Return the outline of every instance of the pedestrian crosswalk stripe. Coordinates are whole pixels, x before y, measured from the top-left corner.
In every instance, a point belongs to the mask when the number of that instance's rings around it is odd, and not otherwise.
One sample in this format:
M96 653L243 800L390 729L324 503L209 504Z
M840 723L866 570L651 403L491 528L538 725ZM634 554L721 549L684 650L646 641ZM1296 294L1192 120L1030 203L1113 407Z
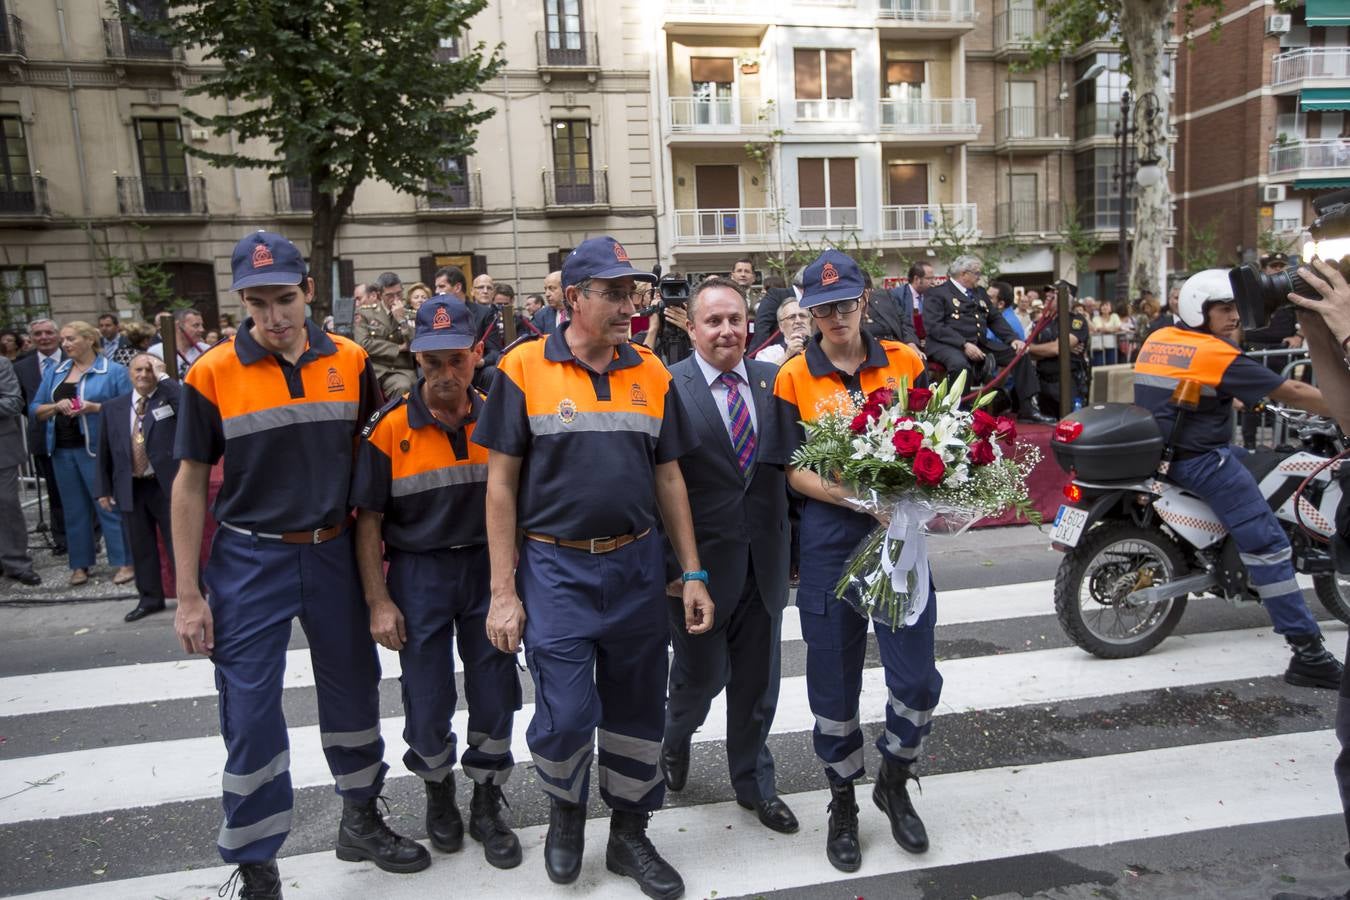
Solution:
M866 796L871 787L860 785L861 870L849 876L830 867L823 854L826 790L784 796L803 821L802 831L789 837L768 832L732 802L668 808L653 816L649 833L662 854L683 874L688 897L733 896L1084 847L1335 813L1341 809L1329 768L1337 749L1334 733L1324 730L931 776L923 782L929 802L918 801L933 842L928 854L909 856L892 842L886 821ZM525 864L507 873L491 868L477 852L435 857L432 867L421 874L390 876L365 863L358 866L337 862L329 850L279 860L287 899L379 896L383 900L416 900L443 892L451 876L456 896L560 896L562 892L547 881L541 858L545 826L519 829ZM146 900L194 900L213 893L233 868L220 866L25 895L31 900ZM606 873L602 857L607 822L594 818L587 823L587 851L579 881L565 892L599 900L628 900L637 895L631 881Z
M1128 692L1161 689L1277 675L1284 670L1289 652L1282 640L1267 627L1172 637L1150 654L1130 660L1099 660L1074 647L949 660L939 665L945 681L940 714L1050 703ZM12 795L0 808L0 825L218 796L225 748L217 735L179 740L124 745L0 761L0 796ZM331 784L331 777L319 747L318 725L290 728L293 784L297 787ZM810 731L814 720L808 705L804 676L783 678L773 734ZM882 722L887 695L882 668L865 669L860 711L863 722ZM391 717L381 723L393 776L405 775L399 760L406 748L401 738L402 717ZM695 742L725 739L725 698L717 697ZM524 735L533 707L527 704L517 716L512 747L518 761L529 761ZM125 773L140 771L146 759L172 761L159 767L153 779L128 778ZM460 709L453 718L456 734L466 734L466 712ZM1344 632L1344 625L1323 623L1327 632ZM35 789L24 788L51 779Z

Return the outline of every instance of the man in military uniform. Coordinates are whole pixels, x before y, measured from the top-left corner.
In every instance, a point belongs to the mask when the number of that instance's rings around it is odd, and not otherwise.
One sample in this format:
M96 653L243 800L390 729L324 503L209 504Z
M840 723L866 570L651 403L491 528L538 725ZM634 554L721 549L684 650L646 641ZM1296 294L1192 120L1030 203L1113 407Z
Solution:
M1028 351L1028 357L1034 359L1042 397L1048 408L1056 411L1060 409L1059 319L1055 315L1046 323L1037 336L1036 343L1031 344ZM1090 333L1087 317L1075 310L1069 317L1070 368L1072 388L1072 397L1087 403L1090 380L1090 367L1088 353L1090 345Z
M382 390L386 398L398 397L410 390L414 381L414 364L408 348L413 332L413 324L403 304L401 281L395 273L387 272L380 275L375 284L368 287L366 298L372 302L358 306L354 324L354 335L357 342L367 353Z
M994 371L1008 365L1025 345L997 310L992 307L987 295L977 284L982 274L982 262L973 256L960 256L950 265L946 282L925 291L922 311L926 337L925 351L930 359L943 365L950 380L966 369L968 388L983 382L987 356L992 356L995 363ZM1036 370L1029 356L1024 355L1009 373L1019 399L1019 417L1026 421L1052 425L1056 420L1041 414L1038 404L1039 387ZM996 340L991 341L985 333L991 330Z

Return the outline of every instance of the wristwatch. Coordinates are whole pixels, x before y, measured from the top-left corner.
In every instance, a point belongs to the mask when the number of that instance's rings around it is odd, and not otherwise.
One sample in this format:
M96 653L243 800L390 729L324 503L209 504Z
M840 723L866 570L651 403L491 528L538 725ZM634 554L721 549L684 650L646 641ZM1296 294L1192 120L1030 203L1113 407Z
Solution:
M709 580L707 570L701 570L689 571L684 572L681 577L682 582L687 583L691 581L700 581L707 584Z

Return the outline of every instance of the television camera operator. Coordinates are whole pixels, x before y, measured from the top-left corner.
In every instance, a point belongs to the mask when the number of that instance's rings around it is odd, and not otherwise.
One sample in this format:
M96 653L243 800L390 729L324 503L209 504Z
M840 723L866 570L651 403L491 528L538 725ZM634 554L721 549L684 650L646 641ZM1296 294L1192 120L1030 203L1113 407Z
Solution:
M660 278L655 288L656 301L651 305L638 311L638 317L649 317L649 327L641 342L653 351L663 363L668 367L688 357L693 351L687 327L688 323L687 305L690 295L691 281L684 276L671 274ZM659 267L653 272L659 276Z

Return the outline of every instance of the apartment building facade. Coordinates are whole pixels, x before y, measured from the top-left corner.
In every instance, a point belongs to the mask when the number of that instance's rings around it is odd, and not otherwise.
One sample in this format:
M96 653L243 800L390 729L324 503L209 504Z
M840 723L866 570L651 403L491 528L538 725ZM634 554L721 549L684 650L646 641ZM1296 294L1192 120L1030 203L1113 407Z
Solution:
M192 126L185 117L183 89L202 78L202 60L175 51L120 21L100 0L0 0L0 281L9 304L0 315L12 324L50 313L68 319L113 310L136 316L150 311L130 308L120 269L154 261L169 275L175 295L201 308L211 322L219 311L236 312L237 300L228 294L230 249L241 234L258 227L282 231L305 250L310 242L310 186L255 170L216 169L188 153L189 148L230 150L230 141ZM541 290L543 277L585 235L603 232L619 236L639 265L655 263L657 191L653 163L648 5L638 0L493 0L462 35L431 36L438 58L453 58L471 44L504 45L505 69L473 101L496 114L481 126L473 154L443 161L458 183L433 197L415 198L374 181L362 185L336 241L335 290L349 296L354 283L391 269L411 283L449 262L512 284L521 292ZM142 12L163 9L165 0L134 0Z
M1223 264L1252 260L1279 245L1296 251L1297 234L1313 219L1311 199L1332 190L1350 187L1350 4L1337 0L1271 3L1225 0L1219 41L1211 40L1212 22L1207 16L1193 32L1191 45L1181 47L1177 68L1176 119L1180 133L1175 178L1179 217L1188 224L1187 234L1177 234L1176 243L1195 240L1191 230L1212 234Z

